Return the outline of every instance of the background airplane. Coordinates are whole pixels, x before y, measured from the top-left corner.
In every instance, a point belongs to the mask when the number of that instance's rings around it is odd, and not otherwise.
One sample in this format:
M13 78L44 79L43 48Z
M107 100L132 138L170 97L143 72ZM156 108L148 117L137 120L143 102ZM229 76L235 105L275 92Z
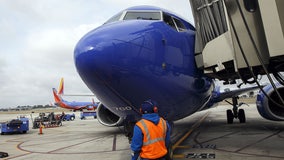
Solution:
M74 101L70 102L63 99L62 96L64 93L64 80L65 79L61 78L58 90L58 93L57 91L54 87L53 90L52 88L55 102L54 104L59 107L67 109L70 109L74 111L81 110L79 111L88 110L95 110L97 108L98 104L98 102L94 102L93 98L92 101L93 102L78 102Z
M236 97L240 94L258 88L252 87L244 89L239 89L221 93L219 87L215 85L214 80L203 73L205 72L196 66L195 57L195 28L189 22L169 11L160 8L149 6L139 6L129 8L120 12L111 18L104 24L86 34L77 44L74 51L74 59L77 71L85 83L101 102L97 109L97 117L99 122L107 126L115 126L122 125L129 126L130 123L138 120L141 116L139 109L142 102L148 99L152 99L158 102L159 106L159 114L169 121L179 120L196 112L210 108L219 102L227 98L232 98L232 110L227 111L227 122L231 124L236 117L241 123L245 123L245 113L243 109L238 109L239 105ZM271 120L284 120L284 109L270 100L275 93L271 87L265 87L263 92L259 93L257 101L258 112L264 117ZM277 88L283 94L283 86L278 84Z

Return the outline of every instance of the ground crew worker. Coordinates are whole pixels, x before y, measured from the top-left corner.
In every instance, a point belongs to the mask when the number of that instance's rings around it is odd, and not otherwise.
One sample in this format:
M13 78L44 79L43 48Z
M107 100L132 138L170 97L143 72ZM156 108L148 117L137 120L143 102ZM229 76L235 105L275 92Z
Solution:
M168 152L167 148L169 147L170 143L170 126L167 121L160 117L157 112L158 112L157 103L151 100L148 100L143 102L141 106L140 111L142 114L142 119L135 124L134 129L131 145L131 148L133 152L132 155L132 160L137 160L140 155L141 160L166 160L167 152Z
M65 116L65 114L63 110L62 113L60 117L61 120L64 120Z

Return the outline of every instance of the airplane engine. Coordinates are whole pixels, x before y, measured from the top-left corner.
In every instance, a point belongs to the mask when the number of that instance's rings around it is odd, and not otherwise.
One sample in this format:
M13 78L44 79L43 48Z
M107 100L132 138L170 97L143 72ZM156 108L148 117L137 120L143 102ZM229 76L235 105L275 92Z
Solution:
M105 107L101 102L97 108L97 118L99 122L103 125L110 127L121 126L123 122L123 118L118 116Z
M278 96L277 95L277 94L271 85L269 85L263 88L263 89L268 96L269 96L269 98L262 92L260 92L257 96L257 100L256 102L258 111L262 117L263 117L269 120L278 121L284 121L284 104L280 101ZM283 99L284 91L284 86L277 84L276 87ZM279 104L274 103L271 99L272 99Z

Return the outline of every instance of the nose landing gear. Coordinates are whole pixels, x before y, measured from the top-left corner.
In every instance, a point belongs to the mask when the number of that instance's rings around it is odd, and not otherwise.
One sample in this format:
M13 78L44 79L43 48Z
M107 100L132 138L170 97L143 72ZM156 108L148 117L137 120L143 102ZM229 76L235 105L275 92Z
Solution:
M225 101L233 106L233 109L231 110L227 110L227 122L228 124L232 124L234 119L234 118L239 119L240 124L241 123L245 123L246 121L245 113L244 109L239 109L237 108L241 106L241 105L245 104L247 105L246 103L242 103L238 104L238 96L234 96L236 97L232 97L232 103L226 100Z

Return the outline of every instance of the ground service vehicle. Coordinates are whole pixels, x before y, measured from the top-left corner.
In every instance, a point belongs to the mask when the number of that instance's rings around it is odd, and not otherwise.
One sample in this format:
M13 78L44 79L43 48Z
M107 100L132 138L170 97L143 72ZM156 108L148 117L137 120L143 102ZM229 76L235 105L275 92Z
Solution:
M55 115L54 112L49 113L46 117L45 114L46 113L39 113L39 116L34 119L33 124L33 129L40 128L41 125L45 127L56 126L62 126L62 124L61 115Z
M27 132L29 129L29 119L24 117L21 117L17 119L12 119L11 121L7 121L7 122L0 123L0 134L3 135L7 133L27 133Z

